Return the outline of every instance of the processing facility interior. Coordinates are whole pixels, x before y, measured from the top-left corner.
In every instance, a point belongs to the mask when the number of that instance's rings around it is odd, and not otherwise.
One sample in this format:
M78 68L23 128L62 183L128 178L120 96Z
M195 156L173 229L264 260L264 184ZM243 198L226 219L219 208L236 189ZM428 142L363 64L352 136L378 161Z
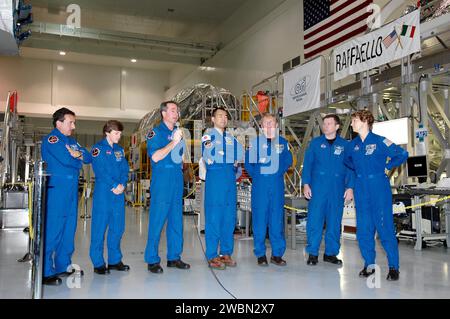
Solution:
M406 1L217 0L162 0L128 1L0 0L0 249L0 299L409 299L448 298L450 289L450 253L447 247L450 237L450 0ZM400 268L386 264L385 236L377 224L373 253L377 255L374 276L361 276L365 255L359 228L362 218L354 199L343 202L337 227L339 248L331 264L323 260L327 239L320 243L318 259L312 268L309 232L313 224L311 199L305 195L306 162L315 141L321 137L327 114L339 118L338 136L354 144L360 138L354 126L355 111L373 114L372 132L385 138L385 145L395 144L408 156L395 167L388 167L385 177L392 193L392 217ZM271 221L263 233L269 261L262 268L254 237L257 180L247 169L245 156L232 163L237 171L232 193L224 194L233 203L232 261L214 264L208 254L208 196L213 188L220 193L224 179L205 180L204 151L211 146L209 133L216 125L217 110L225 110L228 122L223 134L230 136L248 152L252 148L251 141L267 133L262 121L268 116L277 122L277 134L286 140L286 151L293 161L282 175L285 190L278 226L285 246L282 256L276 256ZM148 262L152 207L157 207L156 176L163 174L154 157L154 145L164 139L167 109L160 104L165 100L178 106L176 125L168 130L181 130L184 147L182 170L183 195L168 204L181 201L182 259L171 260L173 222L170 217L156 244L162 261ZM48 260L45 236L51 233L52 209L69 210L69 202L56 206L54 194L58 171L52 168L53 159L68 170L62 154L48 161L48 150L66 137L56 135L55 112L64 107L75 113L71 137L79 147L67 151L77 162L78 179L73 189L76 216L69 250L70 274L66 277L47 274ZM112 151L102 154L101 141L109 141L103 126L111 120L120 121L122 136L113 148L117 160L129 165L119 203L93 204L100 195L102 178L95 162ZM93 241L98 205L115 209L123 206L123 234L118 242L121 259L111 262L110 237L101 237L101 250L113 266L102 270L93 260ZM356 193L376 182L355 172ZM167 174L163 193L170 193L179 179ZM384 280L393 268L400 272L400 280ZM275 183L266 185L273 195L283 187ZM320 241L325 234L331 223L321 223ZM64 193L72 191L67 180L60 186ZM332 181L323 173L319 188ZM65 247L62 239L53 258ZM108 235L116 230L110 221ZM160 262L163 271L153 271Z

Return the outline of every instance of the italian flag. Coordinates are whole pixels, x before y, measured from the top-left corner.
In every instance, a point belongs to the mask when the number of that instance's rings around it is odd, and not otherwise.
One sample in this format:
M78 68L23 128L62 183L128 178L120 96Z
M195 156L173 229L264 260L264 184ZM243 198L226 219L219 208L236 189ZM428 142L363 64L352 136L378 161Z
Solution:
M403 25L402 28L401 36L408 36L413 39L416 28L415 26Z

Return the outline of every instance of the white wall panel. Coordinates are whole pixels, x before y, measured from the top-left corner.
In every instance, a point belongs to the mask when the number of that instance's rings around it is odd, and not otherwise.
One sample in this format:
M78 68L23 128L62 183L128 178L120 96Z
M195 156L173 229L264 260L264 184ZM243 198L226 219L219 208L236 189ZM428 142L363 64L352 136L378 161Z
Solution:
M77 63L72 63L15 57L0 57L0 112L2 111L8 91L19 90L19 112L28 116L43 117L48 116L61 106L65 106L74 110L81 119L102 119L115 118L130 121L136 121L140 119L148 112L159 105L164 98L164 90L168 87L169 77L168 71L116 67Z
M0 57L0 110L3 111L4 107L4 102L7 96L7 92L17 90L19 93L19 102L50 103L51 101L51 62L47 61L41 61L39 64L32 60L23 59L15 57Z
M150 110L156 107L158 107L161 102L164 95L164 91L168 84L168 72L160 71L146 71L128 68L122 70L122 109L131 109Z
M55 62L53 66L53 94L54 98L53 103L59 105L73 105L92 106L110 108L120 108L120 69L115 67L100 66L68 63Z

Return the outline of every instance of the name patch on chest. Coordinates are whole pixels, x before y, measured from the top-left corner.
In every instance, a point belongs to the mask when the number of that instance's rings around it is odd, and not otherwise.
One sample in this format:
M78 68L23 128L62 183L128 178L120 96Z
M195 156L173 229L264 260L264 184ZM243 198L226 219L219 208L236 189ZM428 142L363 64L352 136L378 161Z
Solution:
M334 155L341 155L344 150L344 147L340 146L336 146L334 151Z
M365 155L372 155L376 149L376 144L368 144L370 145L366 145L366 151Z
M123 156L123 155L121 151L118 151L114 152L114 153L117 161L121 161Z
M232 139L229 137L225 137L225 141L227 145L232 145L233 143Z
M275 148L277 154L281 154L282 153L284 149L284 145L282 144L277 144L276 143Z
M72 149L72 150L77 151L79 150L79 146L76 144L72 144L68 146Z

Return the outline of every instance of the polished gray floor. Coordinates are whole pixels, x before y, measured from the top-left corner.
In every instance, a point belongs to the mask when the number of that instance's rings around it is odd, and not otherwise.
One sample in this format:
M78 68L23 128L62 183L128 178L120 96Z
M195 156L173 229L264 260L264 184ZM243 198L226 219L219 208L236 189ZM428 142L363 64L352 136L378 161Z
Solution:
M357 242L344 239L340 256L344 261L344 265L339 267L321 262L315 267L305 265L304 243L299 243L296 251L288 248L285 255L288 265L284 267L270 266L266 268L258 267L252 251L252 241L236 235L234 256L238 263L237 267L213 272L208 268L203 255L204 236L198 237L193 216L184 216L185 237L183 259L192 265L191 270L168 269L165 265L166 240L163 234L160 247L164 274L158 275L149 273L143 260L143 254L147 237L148 214L138 209L127 208L126 219L126 232L122 241L123 261L131 266L130 272L113 272L107 276L95 275L88 256L90 232L90 219L86 220L80 218L76 238L76 250L72 261L85 270L85 276L80 278L75 277L64 279L63 285L56 287L44 286L44 298L54 299L61 298L160 298L200 298L262 298L385 298L389 299L404 298L450 298L450 251L441 246L431 247L421 251L414 251L412 243L400 242L401 272L401 280L397 282L389 282L385 280L387 268L385 255L378 243L377 248L378 260L381 270L379 280L372 281L372 285L368 285L366 280L358 277L362 263ZM30 298L30 264L16 261L26 253L27 235L20 230L13 231L0 230L0 298Z

